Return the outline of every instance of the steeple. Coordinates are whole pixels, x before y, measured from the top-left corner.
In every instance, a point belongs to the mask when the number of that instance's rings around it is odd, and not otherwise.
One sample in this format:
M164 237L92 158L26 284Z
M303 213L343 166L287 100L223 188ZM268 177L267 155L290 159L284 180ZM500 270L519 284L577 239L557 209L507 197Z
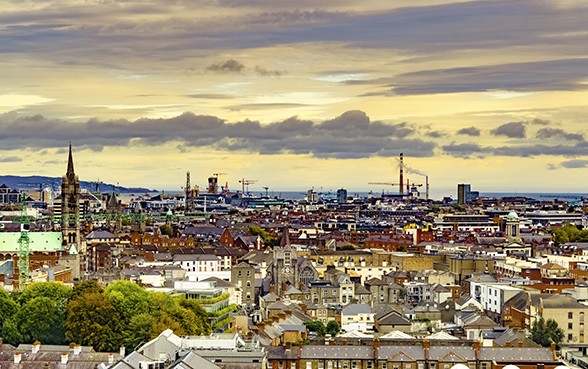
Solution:
M66 175L67 178L71 180L74 180L75 176L72 151L71 141L70 140L69 147L69 152L68 165Z

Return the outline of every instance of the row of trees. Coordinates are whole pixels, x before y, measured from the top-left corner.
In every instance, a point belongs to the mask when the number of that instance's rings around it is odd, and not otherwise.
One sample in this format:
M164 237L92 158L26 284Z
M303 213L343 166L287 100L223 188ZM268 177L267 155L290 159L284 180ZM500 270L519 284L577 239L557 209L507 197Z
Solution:
M571 224L569 224L562 227L552 229L551 232L557 245L570 242L584 242L588 241L588 230L584 229L580 226L578 226Z
M117 281L103 289L96 281L86 281L76 285L72 288L59 283L35 283L19 293L8 294L0 289L0 334L5 342L15 345L22 343L31 343L37 340L47 344L66 344L70 342L93 346L97 351L115 351L122 345L133 349L143 342L150 340L169 328L179 335L188 335L209 334L211 330L206 312L197 301L158 292L151 292L131 282Z

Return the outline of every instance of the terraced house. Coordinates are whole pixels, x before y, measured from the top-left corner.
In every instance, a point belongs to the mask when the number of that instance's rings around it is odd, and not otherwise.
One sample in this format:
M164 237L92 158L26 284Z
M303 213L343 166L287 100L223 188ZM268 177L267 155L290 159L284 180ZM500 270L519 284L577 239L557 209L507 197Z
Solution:
M292 346L288 345L268 348L268 363L270 369L450 369L455 368L459 363L459 368L480 369L501 369L508 365L515 365L519 367L553 369L562 363L556 359L555 347L550 348L508 347L481 347L479 341L462 341L458 343L440 340L416 339L394 340L381 340L376 339L371 342L357 341L351 345L345 340L336 342L332 341L327 345Z

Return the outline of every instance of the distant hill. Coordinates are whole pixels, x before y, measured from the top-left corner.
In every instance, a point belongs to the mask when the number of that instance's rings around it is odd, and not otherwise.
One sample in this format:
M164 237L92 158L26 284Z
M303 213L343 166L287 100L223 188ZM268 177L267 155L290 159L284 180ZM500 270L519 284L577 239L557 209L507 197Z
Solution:
M0 175L0 185L4 184L10 188L22 190L37 190L41 185L44 187L50 187L55 190L60 189L61 185L61 177L29 176ZM125 187L113 185L114 184L101 183L99 186L99 191L106 193L115 191L118 193L139 193L157 192L157 190L139 187ZM95 182L80 181L80 187L89 191L95 192L97 190Z

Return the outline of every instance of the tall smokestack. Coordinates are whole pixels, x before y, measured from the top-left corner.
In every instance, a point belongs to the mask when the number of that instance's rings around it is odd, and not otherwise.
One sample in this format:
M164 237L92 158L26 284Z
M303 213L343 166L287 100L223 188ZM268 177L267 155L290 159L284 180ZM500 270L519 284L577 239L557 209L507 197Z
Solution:
M399 195L402 196L404 195L404 187L403 189L404 183L404 178L403 173L404 169L403 158L403 153L400 153L399 173L400 178L399 179Z
M425 176L426 180L426 200L430 199L429 198L429 183L428 176Z

